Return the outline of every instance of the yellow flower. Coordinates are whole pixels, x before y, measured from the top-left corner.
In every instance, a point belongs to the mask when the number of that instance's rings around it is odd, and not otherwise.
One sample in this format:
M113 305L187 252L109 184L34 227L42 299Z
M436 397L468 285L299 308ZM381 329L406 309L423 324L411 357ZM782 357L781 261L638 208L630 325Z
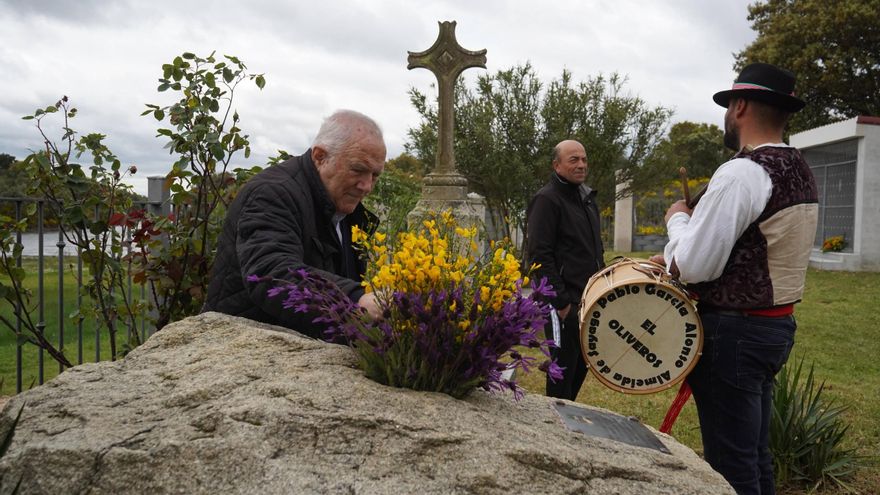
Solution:
M358 244L366 240L367 236L365 232L355 225L356 226L352 226L352 240L351 238L353 244Z
M490 295L490 291L489 287L485 286L481 286L480 291L480 300L484 302L489 300Z
M455 222L454 217L451 212L450 210L446 210L441 213L441 218L444 224L448 225L449 226L453 225Z

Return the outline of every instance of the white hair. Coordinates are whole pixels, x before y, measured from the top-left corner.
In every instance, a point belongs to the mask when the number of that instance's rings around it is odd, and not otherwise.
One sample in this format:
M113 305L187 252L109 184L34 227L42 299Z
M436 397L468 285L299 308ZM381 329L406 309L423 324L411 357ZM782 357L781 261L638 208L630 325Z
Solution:
M382 141L383 137L382 131L378 124L371 118L359 112L344 109L336 111L324 120L313 142L312 147L322 146L330 156L334 155L349 145L352 140L360 133L368 135Z

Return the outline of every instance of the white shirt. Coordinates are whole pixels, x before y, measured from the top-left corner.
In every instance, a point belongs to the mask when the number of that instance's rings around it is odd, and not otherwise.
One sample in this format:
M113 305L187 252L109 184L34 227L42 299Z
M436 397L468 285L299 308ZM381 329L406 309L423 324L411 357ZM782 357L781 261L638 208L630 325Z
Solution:
M346 218L346 214L340 213L335 213L331 219L338 237L340 244L344 243L340 224L342 219Z
M722 273L734 245L749 225L755 221L765 209L772 192L772 182L767 172L755 162L746 158L736 158L725 163L718 168L711 178L706 191L693 211L693 216L680 212L672 215L667 223L669 241L664 250L664 257L669 267L674 260L680 272L680 281L694 283L717 279ZM790 147L783 143L767 143L758 146Z

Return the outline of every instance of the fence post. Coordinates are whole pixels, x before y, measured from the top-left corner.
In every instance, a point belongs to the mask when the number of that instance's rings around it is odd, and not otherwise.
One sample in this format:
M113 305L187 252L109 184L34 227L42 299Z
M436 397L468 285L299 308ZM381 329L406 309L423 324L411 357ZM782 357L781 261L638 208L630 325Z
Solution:
M148 182L148 209L151 214L167 216L171 212L170 197L170 190L165 187L165 176L151 176L147 178Z
M615 201L614 224L614 250L620 252L631 252L633 245L633 197L631 194ZM620 183L615 187L618 193L629 184L624 183Z
M147 207L149 212L154 215L168 216L171 212L170 190L166 185L166 176L150 176L148 179L148 203ZM150 310L150 318L157 321L159 313L157 308L163 304L164 300L160 295L160 300L152 301L157 306ZM155 327L151 327L149 332L142 331L142 341L146 340L145 332L151 336L155 331ZM167 247L167 234L162 234L163 238L163 242ZM142 295L144 293L142 285Z

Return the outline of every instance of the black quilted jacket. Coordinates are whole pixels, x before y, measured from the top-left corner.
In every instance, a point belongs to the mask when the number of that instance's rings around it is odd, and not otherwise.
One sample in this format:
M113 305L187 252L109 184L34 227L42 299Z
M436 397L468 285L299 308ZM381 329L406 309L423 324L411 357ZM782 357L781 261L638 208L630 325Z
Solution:
M604 251L600 236L599 213L595 200L596 192L585 185L576 185L565 182L554 173L548 182L532 199L527 210L527 235L526 260L528 264L536 263L540 265L533 278L547 277L557 294L550 302L558 310L570 303L574 309L580 304L582 293L589 278L604 266Z
M312 323L313 314L305 315L281 307L282 296L268 298L266 294L271 285L267 283L251 283L245 279L250 275L269 276L279 279L289 278L289 269L306 268L332 281L355 302L364 293L359 282L365 268L364 260L357 259L353 270L344 276L342 248L331 222L335 209L320 179L308 149L304 154L268 168L254 177L244 186L230 206L219 241L206 301L202 311L216 311L285 327L321 339L321 329ZM357 209L343 220L341 227L346 230L355 225L368 232L375 230L376 217L359 204Z

